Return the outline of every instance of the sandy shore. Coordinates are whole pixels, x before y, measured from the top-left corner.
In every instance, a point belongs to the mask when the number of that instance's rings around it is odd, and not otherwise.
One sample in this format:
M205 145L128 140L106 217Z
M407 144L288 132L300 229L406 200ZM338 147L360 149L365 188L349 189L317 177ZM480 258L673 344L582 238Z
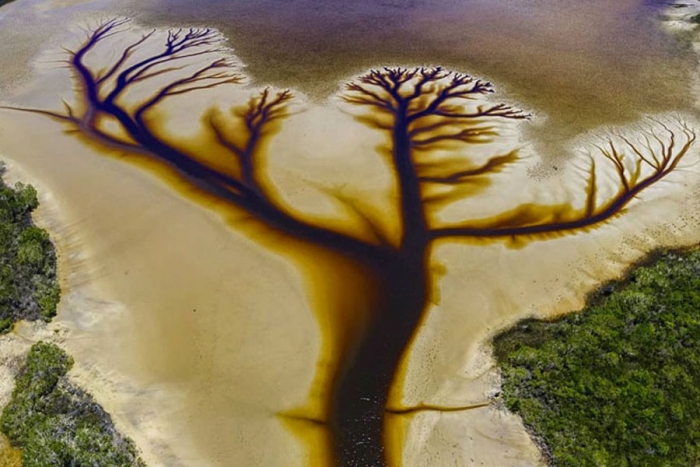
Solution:
M204 465L305 465L319 453L302 445L275 414L307 404L309 386L315 379L321 343L319 329L306 295L309 291L294 266L266 253L243 237L235 235L221 219L172 193L164 184L132 167L101 157L60 133L60 127L35 116L4 114L0 119L13 136L12 142L1 141L9 153L31 147L31 159L10 164L10 175L35 184L42 194L36 222L50 231L58 249L63 297L53 328L61 329L61 345L77 359L71 377L90 392L114 417L117 428L135 440L151 466ZM474 416L439 418L453 423L452 430L470 427L474 445L469 456L502 465L521 466L523 458L534 460L537 454L516 418L482 409ZM394 420L412 435L424 436L435 421L422 415L414 422L402 417ZM314 206L308 187L288 190L298 205ZM301 126L329 124L328 111L311 112ZM17 333L29 342L51 334L20 325ZM288 136L296 140L299 151L325 144L314 136L300 145L293 125ZM469 396L482 402L490 387L484 383ZM421 465L423 461L412 448L406 455L407 465ZM297 185L293 172L280 177L281 186ZM483 441L493 438L513 446L505 451ZM298 165L307 175L317 161L313 159ZM361 172L372 164L360 160L354 170ZM276 439L274 452L264 449L271 438ZM331 181L334 175L321 169L320 175ZM355 172L362 181L375 177ZM434 445L422 453L445 448Z
M35 184L42 195L36 222L49 230L57 246L64 295L54 327L60 331L62 345L77 361L71 376L114 416L117 428L137 442L150 466L292 467L314 465L320 455L288 430L277 414L307 405L333 348L324 333L343 318L324 313L325 298L316 291L343 287L341 281L318 265L312 281L295 252L277 238L267 237L217 212L122 155L82 143L57 122L41 116L0 110L0 154L13 162L9 174ZM437 299L417 339L391 404L407 407L423 404L451 408L486 405L499 382L485 343L496 330L526 316L550 316L581 308L586 294L601 282L618 276L627 266L655 247L688 245L700 241L697 171L689 164L635 202L622 217L590 232L514 247L503 242L480 244L439 243L434 249L433 269ZM306 105L286 123L270 145L269 175L285 200L306 215L332 223L349 215L326 195L329 191L376 202L379 215L389 212L391 176L374 151L385 140L330 102ZM403 466L493 465L501 467L539 465L537 450L516 418L486 406L447 413L436 411L391 417L390 431L401 435ZM551 202L582 184L570 161L563 161L561 174L545 163L515 128L504 139L476 150L482 155L520 147L525 161L497 177L479 197L444 211L448 220L469 213L485 216L526 200ZM60 97L71 97L71 83L65 70L45 68L13 98L15 103L60 109ZM238 92L208 93L176 99L168 106L166 115L198 115L213 102L245 102L249 89ZM195 134L200 120L175 117L167 129L182 135ZM19 327L17 335L32 340L43 334L30 327ZM588 147L595 136L590 133L571 143L571 147ZM382 217L390 231L395 219L389 214ZM688 162L697 162L697 148Z

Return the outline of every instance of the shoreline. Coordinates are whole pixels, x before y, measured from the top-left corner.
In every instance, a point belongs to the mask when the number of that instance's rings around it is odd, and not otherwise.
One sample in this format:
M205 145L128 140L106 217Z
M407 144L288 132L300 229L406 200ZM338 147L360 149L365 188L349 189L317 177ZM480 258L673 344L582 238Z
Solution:
M577 424L565 422L576 417L592 417L592 431L582 431L581 435L591 432L595 441L596 435L611 429L599 411L586 413L586 400L605 403L604 407L633 422L635 412L640 406L634 383L630 383L635 371L651 371L653 382L645 381L646 389L672 392L671 404L683 404L687 394L680 395L677 388L693 377L691 364L676 353L680 361L668 360L681 342L669 344L667 338L682 340L684 335L673 331L676 322L687 323L683 316L693 316L684 306L694 298L693 280L697 279L699 244L683 248L655 250L628 269L624 276L603 284L589 295L584 308L573 313L544 319L529 318L501 331L490 341L499 353L500 368L508 375L497 400L503 411L510 413L509 407L528 418L527 430L551 464L554 448L562 459L575 450L558 436L562 421L570 436L576 439ZM676 420L667 406L653 406L655 427L649 425L650 416L645 415L636 438L625 439L626 453L637 451L642 439L645 447L651 443L650 436L664 445L679 442L677 437L668 435L668 429L656 429L656 423L666 424L670 430ZM603 442L598 446L608 446L602 452L584 442L578 455L600 459L605 456L621 458L619 445L615 448ZM592 396L584 389L590 369L602 367L600 378L605 389L600 396ZM639 358L640 352L648 351L650 345L627 327L641 329L647 326L651 327L650 340L656 340L655 350L663 349L653 358ZM656 375L666 360L676 362L678 371L692 372L684 378L668 379ZM621 403L611 390L621 388L624 393L632 392L631 399ZM545 365L555 366L555 374L565 373L566 377L555 376L549 379L546 372L539 373ZM645 454L655 458L684 454L651 452ZM592 347L582 336L601 341ZM581 369L581 381L569 379ZM550 414L561 410L568 413L568 417ZM668 312L668 317L659 318L658 309ZM621 360L600 362L610 355ZM692 434L685 432L680 444ZM617 380L617 370L626 376ZM616 426L617 436L624 436ZM601 315L613 321L602 320ZM590 355L597 353L598 360ZM537 382L531 385L530 377ZM556 432L551 431L556 423Z
M77 356L85 353L76 351L73 341L90 340L90 328L96 319L109 319L93 317L103 311L110 315L110 304L102 299L102 294L96 287L98 283L89 264L93 261L83 247L84 241L70 226L69 216L58 204L52 192L42 180L10 157L0 153L0 159L6 163L7 171L4 178L9 185L19 182L30 184L36 188L39 200L39 206L32 216L33 223L47 231L57 253L57 276L62 294L56 315L49 323L20 321L9 335L0 337L1 344L8 353L0 367L2 374L14 376L9 382L9 391L4 384L0 391L0 407L4 407L14 384L14 377L19 369L15 362L25 356L32 344L41 341L56 344ZM158 433L142 429L127 417L123 408L133 402L135 385L123 375L118 375L112 370L105 371L86 366L84 361L78 358L67 376L70 381L88 392L111 416L117 430L135 441L139 451L149 467L168 465L159 461L156 453ZM126 388L133 394L125 393Z
M484 335L479 346L483 355L484 365L495 373L493 389L487 400L491 407L503 414L514 417L521 423L540 453L542 465L547 465L551 460L551 454L547 452L548 447L532 427L524 425L521 416L510 411L501 399L502 381L501 368L496 361L494 340L513 330L522 323L536 322L555 323L570 315L587 310L608 295L610 287L623 288L628 283L636 269L651 266L669 255L682 255L697 251L700 246L700 235L694 243L683 242L666 245L661 244L643 253L605 281L600 282L586 290L576 306L567 311L552 314L539 312L513 320L504 321ZM692 49L700 58L700 2L691 0L672 0L658 19L659 26L669 34L675 36L676 40L687 43ZM700 68L693 87L700 89ZM700 99L696 99L695 107L700 109Z
M313 377L318 349L318 327L301 274L290 262L263 249L226 225L219 216L189 202L155 177L117 159L109 160L58 132L58 127L27 116L8 126L19 137L15 149L20 155L23 143L28 149L22 157L43 169L50 182L34 185L54 203L44 218L59 252L59 271L72 271L75 288L67 284L63 303L58 318L72 325L64 340L74 346L77 366L81 366L81 356L88 356L78 377L115 418L120 430L136 441L148 462L145 442L153 448L151 467L162 453L157 443L190 443L205 446L206 457L187 445L182 455L163 466L187 465L205 458L212 464L266 462L270 465L289 465L290 458L305 462L299 443L280 427L274 411L293 405L304 397L307 380ZM598 229L584 240L582 235L541 242L516 251L503 245L440 245L437 254L436 288L442 288L442 301L430 315L410 359L408 381L401 403L432 402L447 405L488 394L478 336L541 305L544 311L572 305L600 276L613 275L648 245L662 240L665 232L653 222L655 217L673 218L686 205L678 194L649 207L635 203L634 214ZM461 431L458 445L467 452L465 430L480 436L470 449L478 449L474 456L487 461L503 455L505 441L488 447L476 447L487 437L513 433L516 454L523 437L482 410L483 418L423 414L402 425L410 435L404 446L420 446L455 455L466 454L441 442ZM179 389L183 398L170 401L171 406L192 403L171 417L156 412L166 405L127 407L132 398L164 397L166 389ZM337 151L332 125L328 136L310 137L298 144L304 149L322 146ZM302 200L311 193L293 179L301 171L290 164L286 189ZM406 465L425 465L425 453L407 447ZM325 116L334 116L332 109L295 122L297 131ZM278 453L253 452L258 447L282 441ZM159 433L158 423L175 420L185 426L167 426L176 433ZM536 284L518 278L529 277L528 266L543 271ZM138 384L120 374L120 366L136 366L129 374ZM351 142L354 134L339 127L337 134ZM634 222L648 223L649 230L640 233ZM498 185L507 195L513 191L508 182ZM257 285L255 277L265 277L271 284ZM283 142L297 135L290 131L281 136ZM251 452L231 452L241 445ZM57 162L56 150L67 154ZM236 437L233 447L221 446ZM554 264L547 264L546 257L555 256ZM313 169L316 159L304 161ZM47 186L60 187L54 195ZM626 249L622 254L616 251L622 243ZM681 220L676 219L678 232L682 231ZM337 116L336 126L346 121ZM467 311L464 303L474 303Z
M71 256L70 248L63 248L67 243L80 244L81 241L73 239L72 243L68 237L62 237L60 232L56 238L56 232L69 231L71 229L66 229L66 225L61 226L60 218L61 218L60 208L52 201L53 195L47 190L46 186L35 177L19 171L14 164L12 166L8 165L13 173L22 173L21 178L27 180L36 185L42 194L42 203L48 211L42 211L41 216L37 223L40 225L49 227L51 229L52 237L56 241L57 249L59 253L59 260L63 265L63 261ZM96 389L94 385L94 379L91 378L94 376L88 369L79 384L86 384L83 382L92 380L92 385L88 383L86 389L95 394L99 403L103 403L103 400L109 403L111 398L119 396L108 391ZM115 418L118 424L117 425L124 433L134 439L144 452L144 457L146 457L146 449L141 437L141 433L135 432L122 425L119 424L121 415L118 411L110 410L109 404L105 404L105 408L115 414ZM482 429L487 429L490 417L490 409L486 409L482 411L483 417L482 421L487 423L486 427L479 428ZM60 320L65 318L64 308L66 303L63 303L57 318ZM75 290L71 290L69 285L66 295L68 297L75 293ZM455 422L459 423L459 417L451 417L450 423ZM589 241L589 247L595 247L595 238ZM572 240L575 245L578 239L558 240L567 243ZM471 368L470 374L480 369L477 363L476 368ZM470 414L467 418L477 420L476 415ZM86 276L82 276L86 283L90 282ZM617 267L626 261L623 260L619 262ZM82 363L77 359L78 367ZM500 247L496 247L494 251L500 250ZM155 462L148 465L159 465ZM91 270L88 267L86 274ZM67 224L71 223L68 221L63 221ZM437 418L442 418L439 413ZM45 194L48 198L43 198ZM488 250L493 250L493 248L488 248ZM473 352L463 352L473 354ZM438 419L435 423L440 423ZM503 436L502 432L499 436ZM558 269L554 268L555 272ZM611 229L604 229L609 231ZM468 262L470 260L464 260ZM596 237L597 235L592 236Z

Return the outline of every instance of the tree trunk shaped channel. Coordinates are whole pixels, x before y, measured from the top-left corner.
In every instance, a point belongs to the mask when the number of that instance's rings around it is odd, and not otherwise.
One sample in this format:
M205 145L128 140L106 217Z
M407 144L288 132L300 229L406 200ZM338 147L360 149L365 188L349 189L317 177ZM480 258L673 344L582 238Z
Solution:
M334 382L330 414L328 418L334 444L337 467L383 467L388 465L385 453L384 430L386 407L390 390L403 357L422 318L428 299L427 259L425 250L416 249L382 267L382 295L366 331L352 352L348 352Z
M401 100L397 106L392 134L392 160L396 173L403 232L395 259L380 265L382 299L371 315L366 332L356 344L354 351L349 353L338 372L332 392L332 407L329 419L335 445L335 453L338 467L383 467L388 465L385 452L384 419L388 399L395 377L412 339L419 326L428 301L428 238L420 184L412 154L412 144L408 129L407 102Z

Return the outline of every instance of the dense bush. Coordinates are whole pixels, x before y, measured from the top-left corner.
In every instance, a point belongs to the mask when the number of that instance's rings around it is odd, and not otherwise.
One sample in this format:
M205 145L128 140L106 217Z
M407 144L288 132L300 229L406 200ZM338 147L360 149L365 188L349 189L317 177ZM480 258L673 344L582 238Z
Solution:
M55 315L56 309L60 294L56 276L56 254L46 232L31 223L30 213L38 206L36 190L30 185L17 184L14 188L6 186L0 178L0 332L10 330L15 321L22 319L35 320L39 319L48 320Z
M117 433L109 415L86 393L69 382L65 375L73 364L73 359L55 345L39 342L31 348L25 365L18 376L12 398L0 417L0 426L13 445L21 448L23 467L141 467L145 465L138 455L132 441Z
M131 441L116 432L109 415L86 393L69 382L65 375L73 364L73 359L55 345L39 342L31 348L25 365L19 373L11 400L0 416L0 428L14 446L21 449L22 466L30 467L140 467L144 465ZM59 298L59 289L56 278L56 255L47 233L31 223L30 213L38 206L37 193L33 187L21 184L9 187L0 180L0 333L11 329L15 321L22 319L47 321L54 316Z
M523 321L494 339L495 353L503 373L503 399L510 410L521 415L526 425L543 447L552 464L559 467L600 466L628 467L649 466L687 467L700 464L700 252L686 254L665 253L653 265L636 268L625 282L607 285L592 299L584 311L551 322L534 320Z

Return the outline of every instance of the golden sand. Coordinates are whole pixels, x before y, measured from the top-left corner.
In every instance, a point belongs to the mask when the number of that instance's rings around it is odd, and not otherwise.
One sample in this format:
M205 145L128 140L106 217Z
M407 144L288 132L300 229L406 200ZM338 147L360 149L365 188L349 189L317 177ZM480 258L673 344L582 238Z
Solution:
M269 234L239 214L224 211L133 155L125 156L83 142L62 125L43 116L2 110L0 114L0 154L13 162L12 169L41 190L41 206L36 222L48 228L57 245L64 296L55 325L61 329L63 347L77 359L72 377L114 416L117 427L137 442L150 466L316 466L323 451L303 442L324 438L312 426L294 427L281 414L298 413L312 417L319 412L317 391L328 383L327 370L343 346L348 318L327 305L343 300L361 300L350 293L363 289L362 277L348 284L343 264L333 257ZM389 409L429 406L445 409L392 414L387 423L393 456L406 467L469 465L519 466L539 464L538 452L517 419L488 405L499 381L485 343L501 327L527 316L549 316L581 308L586 293L605 280L619 276L627 266L655 247L693 244L700 240L694 149L686 165L643 194L621 217L588 232L520 245L504 242L439 242L433 247L432 270L436 299L414 343ZM285 203L309 217L360 235L370 235L339 198L361 199L370 215L393 237L398 235L392 204L392 177L376 148L386 143L385 138L356 120L334 100L318 104L306 103L286 121L269 145L268 180ZM581 198L567 199L585 184L571 161L561 161L561 170L543 161L522 135L524 128L515 125L503 129L504 138L479 148L476 155L503 154L519 147L525 160L502 173L473 200L444 207L436 216L445 222L469 215L485 217L527 201L550 202L561 199L581 204ZM213 103L245 103L246 88L235 92L215 91L177 97L164 109L162 132L183 138L197 134L198 116ZM13 103L60 110L60 97L72 98L68 71L46 67L14 97ZM594 135L570 143L572 147L589 147Z

